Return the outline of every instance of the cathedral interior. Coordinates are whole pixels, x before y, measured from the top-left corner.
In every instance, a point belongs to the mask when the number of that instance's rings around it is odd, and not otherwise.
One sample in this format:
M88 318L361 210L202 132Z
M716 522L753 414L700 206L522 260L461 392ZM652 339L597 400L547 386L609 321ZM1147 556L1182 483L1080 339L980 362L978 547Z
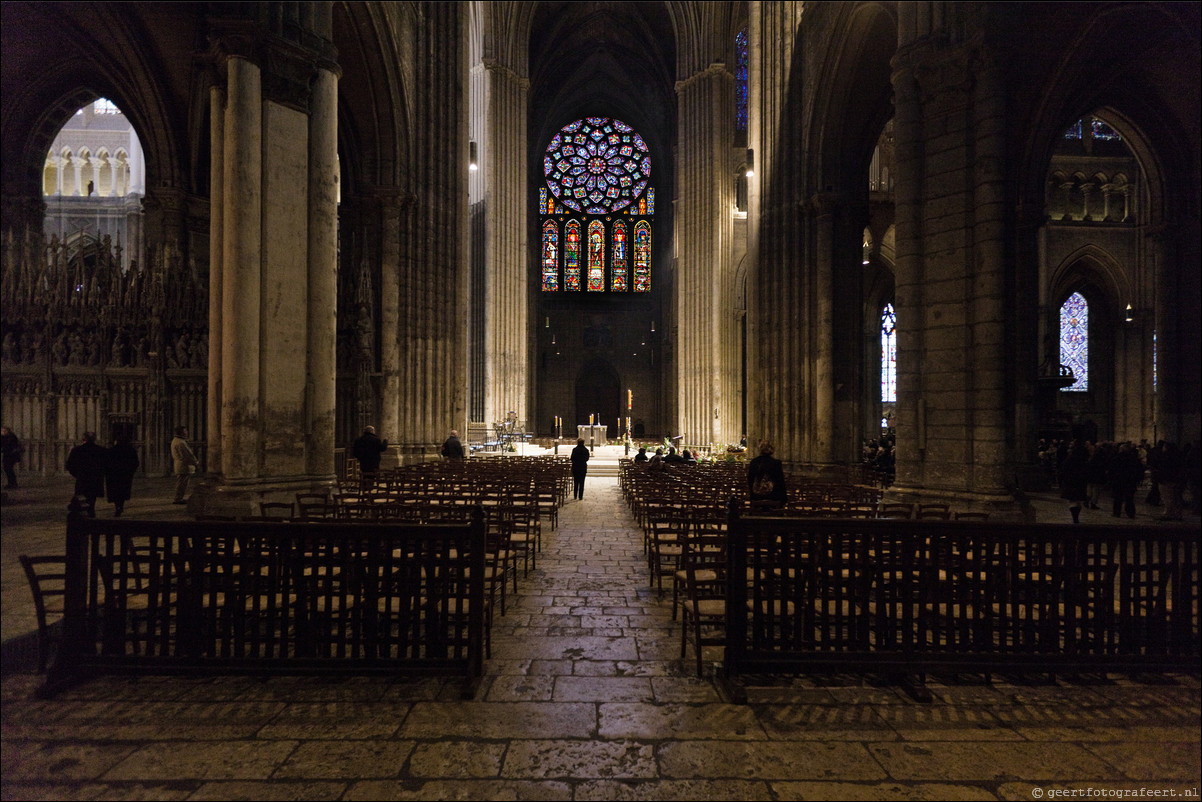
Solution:
M1038 441L1081 428L1098 440L1197 442L1200 431L1200 5L1195 3L827 2L414 2L2 3L3 422L26 442L26 470L55 474L83 431L133 438L147 473L167 473L171 431L187 425L212 491L262 495L333 481L344 449L370 423L388 440L395 464L434 459L449 428L481 444L505 422L544 442L595 420L613 437L653 443L670 436L701 450L768 438L793 469L820 472L857 462L866 440L896 439L896 493L964 500L1005 510L1031 479Z

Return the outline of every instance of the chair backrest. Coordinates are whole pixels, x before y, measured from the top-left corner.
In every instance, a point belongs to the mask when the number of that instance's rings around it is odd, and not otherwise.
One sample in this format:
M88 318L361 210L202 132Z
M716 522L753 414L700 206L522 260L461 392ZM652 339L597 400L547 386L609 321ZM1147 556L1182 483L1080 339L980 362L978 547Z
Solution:
M293 502L260 502L260 517L265 519L278 520L290 520L295 514Z
M66 557L62 555L40 555L36 556L20 555L19 560L25 572L33 597L39 628L46 627L63 614L63 604L65 593L66 571Z
M909 519L913 517L914 509L914 503L887 502L889 503L883 503L879 506L878 517L882 518L903 519Z

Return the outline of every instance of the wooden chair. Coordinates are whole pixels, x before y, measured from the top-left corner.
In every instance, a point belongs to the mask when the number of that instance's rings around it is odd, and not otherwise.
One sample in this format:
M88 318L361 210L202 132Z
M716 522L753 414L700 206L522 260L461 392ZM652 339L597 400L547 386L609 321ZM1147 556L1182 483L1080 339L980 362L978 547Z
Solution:
M535 482L535 494L540 516L544 516L549 520L552 531L556 530L558 523L559 497L554 479L542 479Z
M293 519L299 521L312 521L333 520L339 518L339 508L336 504L328 503L303 503L299 504L297 514Z
M948 520L951 518L950 505L943 503L919 503L915 515L915 520Z
M153 656L170 654L177 634L172 624L173 611L178 605L178 578L175 565L159 543L147 542L123 535L114 545L114 551L96 557L96 568L103 586L104 604L102 630L104 654Z
M884 519L912 519L914 512L914 503L884 503L879 506L878 513L878 517Z
M295 516L294 504L291 502L260 502L260 519L283 521L291 520Z
M689 641L693 642L698 677L703 676L703 651L705 646L720 646L725 645L727 569L727 533L711 529L699 529L688 534L681 542L680 571L684 578L683 600L680 607L682 631L681 642L681 660L686 657Z
M661 596L663 592L663 579L666 575L675 582L675 573L679 566L679 562L682 551L682 531L687 525L679 514L668 508L652 515L650 522L649 566L651 586L656 588Z
M19 560L25 572L33 596L38 628L38 644L39 654L38 673L46 671L52 647L51 627L62 619L64 612L66 573L66 557L62 555L42 555L36 556L20 555Z

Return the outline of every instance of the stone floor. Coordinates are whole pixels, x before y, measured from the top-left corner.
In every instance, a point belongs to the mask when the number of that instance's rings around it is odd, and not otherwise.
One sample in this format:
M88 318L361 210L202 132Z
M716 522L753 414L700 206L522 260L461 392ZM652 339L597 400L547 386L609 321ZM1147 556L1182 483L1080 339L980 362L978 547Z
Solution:
M475 701L459 701L457 684L435 680L186 678L98 679L44 702L34 696L41 679L19 657L33 618L16 554L60 550L68 485L46 479L5 499L2 537L4 674L0 687L0 799L19 799L517 799L773 799L1037 799L1060 794L1197 796L1202 780L1202 688L1197 675L1133 679L1119 676L1042 685L1013 678L929 678L934 701L926 705L871 677L804 678L750 688L748 705L728 704L712 679L719 652L707 652L706 677L697 678L692 660L683 661L669 603L649 589L639 533L612 477L590 477L585 500L564 507L557 531L545 532L543 552L505 616L497 619L484 683ZM168 519L184 514L170 503L170 482L140 481L127 515Z

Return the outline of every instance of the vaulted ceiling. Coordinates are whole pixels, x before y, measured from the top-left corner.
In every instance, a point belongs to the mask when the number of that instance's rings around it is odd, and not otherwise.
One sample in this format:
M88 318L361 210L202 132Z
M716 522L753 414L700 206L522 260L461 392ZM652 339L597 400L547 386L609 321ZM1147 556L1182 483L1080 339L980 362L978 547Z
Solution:
M611 116L630 124L643 135L662 165L672 148L675 112L675 36L667 8L663 2L539 2L533 18L529 50L531 155L541 165L541 152L552 135L564 125L585 115Z

